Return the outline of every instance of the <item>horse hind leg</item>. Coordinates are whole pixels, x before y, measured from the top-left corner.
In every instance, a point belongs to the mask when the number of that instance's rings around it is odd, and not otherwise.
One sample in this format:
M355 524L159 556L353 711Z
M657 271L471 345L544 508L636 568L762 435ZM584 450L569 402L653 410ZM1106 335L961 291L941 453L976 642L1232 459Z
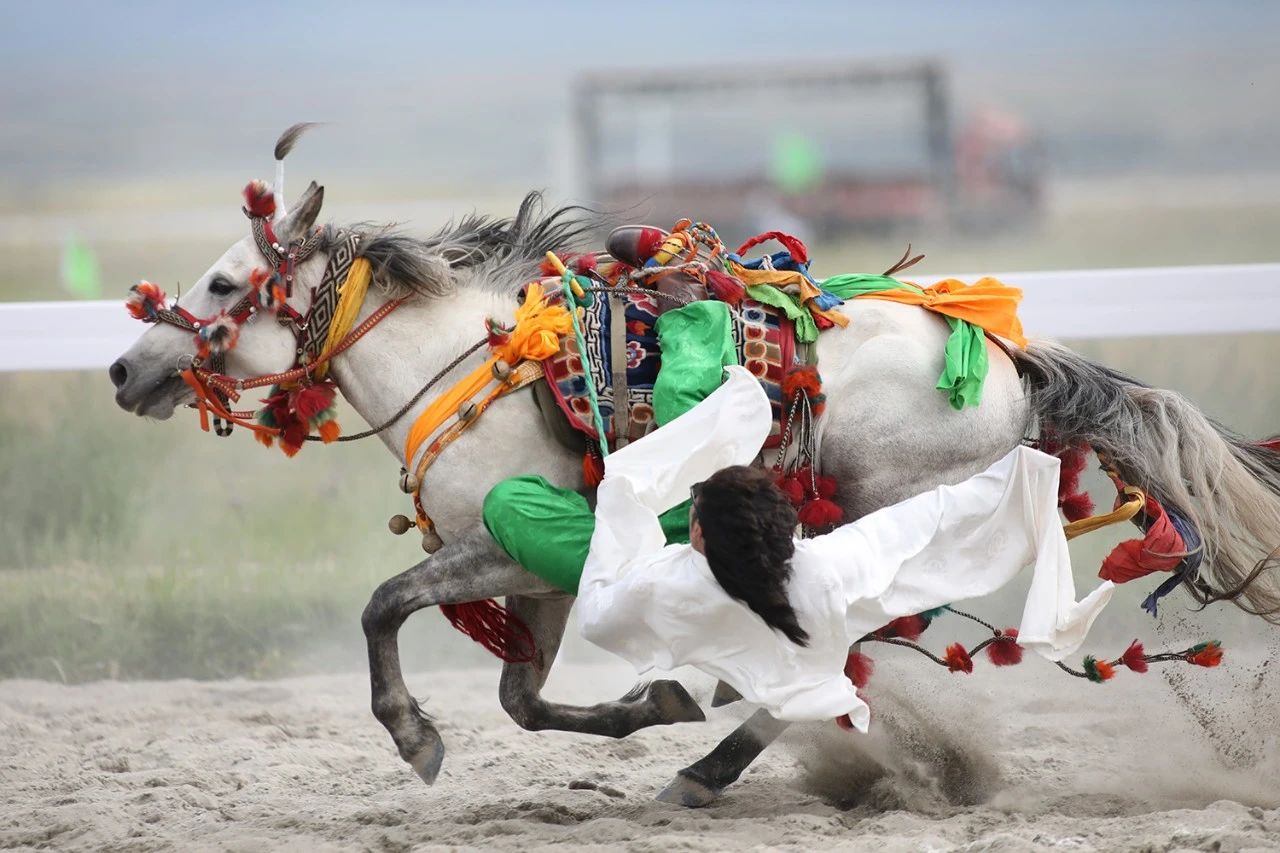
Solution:
M694 808L707 806L718 798L726 787L736 781L750 764L775 740L786 730L790 723L776 719L761 708L721 741L707 756L679 771L675 779L657 795L656 799L663 802Z
M529 627L534 636L535 656L529 663L508 663L504 664L500 687L500 702L517 725L529 730L555 730L620 738L646 727L684 722L701 722L706 718L701 709L680 683L670 680L661 680L642 685L619 700L581 707L549 702L540 695L556 656L573 601L569 596L551 597L509 596L506 603L511 612Z

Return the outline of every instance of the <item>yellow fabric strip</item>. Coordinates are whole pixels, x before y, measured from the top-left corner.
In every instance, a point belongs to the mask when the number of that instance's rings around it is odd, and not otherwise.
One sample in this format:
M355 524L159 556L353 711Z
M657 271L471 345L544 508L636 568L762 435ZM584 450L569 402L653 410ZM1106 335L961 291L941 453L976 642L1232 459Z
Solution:
M491 368L500 359L514 368L526 360L543 361L559 352L561 337L572 332L572 319L567 309L560 303L548 303L539 282L528 285L525 302L516 310L514 327L507 337L491 349L491 357L430 404L416 419L406 439L404 460L406 466L412 466L414 458L424 442L450 417L456 414L460 405L475 396L495 379Z
M356 259L352 264L345 279L339 287L339 297L321 353L327 353L337 345L353 328L364 301L371 278L371 263L365 258L361 257ZM324 378L327 374L330 362L326 361L316 369L315 374L318 378Z

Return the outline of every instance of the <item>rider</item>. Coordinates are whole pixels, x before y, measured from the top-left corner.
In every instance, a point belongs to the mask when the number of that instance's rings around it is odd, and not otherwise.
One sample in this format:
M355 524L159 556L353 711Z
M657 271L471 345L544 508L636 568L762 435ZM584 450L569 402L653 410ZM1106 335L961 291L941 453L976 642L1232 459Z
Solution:
M598 490L594 532L577 592L583 636L628 660L641 672L692 665L730 685L781 720L821 720L848 714L855 727L866 731L870 713L843 672L850 645L893 619L994 592L1031 564L1035 567L1017 641L1054 661L1076 651L1114 587L1106 581L1077 604L1066 543L1057 512L1058 459L1026 447L1018 447L972 478L902 501L816 538L793 540L795 517L789 502L763 472L746 468L759 454L770 428L770 406L758 382L747 370L732 365L724 385L681 417L607 458L605 477ZM691 545L667 544L659 514L691 496Z

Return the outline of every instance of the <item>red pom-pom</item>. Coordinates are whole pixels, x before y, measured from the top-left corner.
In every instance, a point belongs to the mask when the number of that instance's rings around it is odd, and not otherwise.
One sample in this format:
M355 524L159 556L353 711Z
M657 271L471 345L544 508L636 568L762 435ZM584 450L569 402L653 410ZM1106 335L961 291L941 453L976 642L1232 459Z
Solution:
M798 395L802 394L808 398L812 411L815 416L821 415L825 404L825 396L822 391L822 381L815 366L803 366L793 369L785 378L783 384L784 400L793 401Z
M859 652L851 652L847 658L844 673L857 689L865 687L874 671L874 661L866 655Z
M254 179L247 184L244 190L245 207L251 216L265 218L273 216L275 212L275 200L270 186L263 181Z
M848 730L854 730L854 726L848 714L844 714L836 718L836 723L841 729Z
M1068 495L1061 501L1061 508L1066 519L1072 522L1088 518L1093 514L1095 507L1094 502L1088 494L1082 492Z
M1113 678L1115 674L1115 669L1111 664L1104 660L1098 659L1091 655L1084 657L1083 665L1083 669L1087 678L1096 683L1101 683Z
M815 483L818 497L830 500L834 497L837 490L837 482L833 477L827 476L820 476L816 478Z
M125 305L129 313L134 319L143 320L149 320L153 318L156 311L165 307L166 296L160 287L148 281L142 281L130 288Z
M819 498L806 504L798 511L798 520L805 526L820 529L835 525L843 519L844 515L843 510L832 501Z
M1122 655L1121 661L1126 667L1135 672L1139 673L1143 673L1147 672L1149 668L1148 663L1145 658L1145 651L1142 643L1135 639Z
M805 502L807 496L804 488L800 481L794 476L785 477L778 482L778 487L794 506L798 508Z
M293 395L292 406L298 417L305 421L310 421L333 405L335 398L334 387L328 383L323 383L317 385L305 386L297 390Z
M336 420L330 419L321 424L318 430L319 435L323 443L327 444L335 442L340 437L340 427Z
M973 673L973 664L970 656L961 643L957 643L947 646L944 658L949 671L956 672Z
M882 636L891 638L895 637L911 641L917 640L928 627L929 621L919 614L915 614L894 619L876 633Z
M1023 648L1015 642L1018 635L1017 629L1008 628L1003 631L1003 636L1013 638L1008 640L997 640L989 644L986 648L988 658L995 666L1009 666L1019 664L1023 657Z

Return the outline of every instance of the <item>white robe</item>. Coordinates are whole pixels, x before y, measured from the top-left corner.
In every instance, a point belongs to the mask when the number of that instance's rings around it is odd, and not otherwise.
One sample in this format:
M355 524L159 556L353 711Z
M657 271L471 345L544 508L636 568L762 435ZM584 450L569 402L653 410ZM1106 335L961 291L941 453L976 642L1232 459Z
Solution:
M726 383L696 407L652 434L609 456L598 494L595 529L576 604L584 638L630 661L639 672L690 665L722 680L781 720L828 720L847 713L858 730L867 731L869 710L843 672L850 645L895 618L992 593L1031 565L1033 574L1017 642L1053 661L1077 651L1094 619L1112 596L1113 585L1106 581L1077 604L1067 545L1057 511L1058 459L1021 446L975 477L953 486L944 486L873 513L822 536L796 541L788 597L811 641L806 648L792 642L722 590L703 556L687 545L666 545L657 515L689 497L690 487L725 467L753 462L770 431L770 404L756 379L742 367L729 367Z

